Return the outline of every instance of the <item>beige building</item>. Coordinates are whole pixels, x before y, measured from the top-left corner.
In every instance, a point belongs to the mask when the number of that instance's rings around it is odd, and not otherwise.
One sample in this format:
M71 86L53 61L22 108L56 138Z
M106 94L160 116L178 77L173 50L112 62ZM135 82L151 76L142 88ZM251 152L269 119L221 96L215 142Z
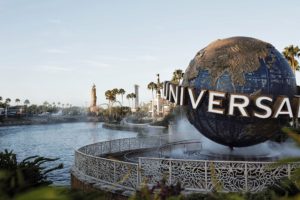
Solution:
M162 98L161 95L162 83L161 85L159 74L157 74L157 82L156 84L157 86L155 98L151 101L149 108L149 112L151 113L152 118L163 117L169 114L170 113L173 106L172 105L170 102Z
M171 112L172 107L173 109L172 103L168 102L168 101L162 98L161 97L159 93L154 100L152 103L152 100L149 106L149 112L153 118L162 117L163 117L167 115Z

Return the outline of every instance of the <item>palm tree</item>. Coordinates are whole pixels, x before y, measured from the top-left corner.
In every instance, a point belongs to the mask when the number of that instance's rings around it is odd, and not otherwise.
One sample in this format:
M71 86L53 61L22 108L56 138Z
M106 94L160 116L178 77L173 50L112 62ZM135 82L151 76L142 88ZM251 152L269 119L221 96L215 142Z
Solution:
M119 89L115 88L110 91L115 95L117 95L119 91Z
M27 98L24 102L24 103L27 107L30 103L30 102Z
M26 107L26 117L28 117L28 110L29 112L28 106L30 103L30 102L27 98L24 102L24 104Z
M48 107L49 103L46 101L44 101L43 104L45 107Z
M175 84L179 84L181 79L182 79L184 74L183 72L184 71L180 69L176 69L173 73L173 76L171 82Z
M5 101L6 110L5 113L7 119L8 110L9 104L11 101L11 99L10 98L6 98Z
M291 45L289 46L284 48L283 54L291 66L294 73L295 73L296 70L299 70L299 64L297 60L296 61L296 57L300 57L300 50L298 46L295 46Z
M20 103L20 99L18 98L17 99L16 97L15 102L17 105Z
M8 104L8 106L11 101L11 99L10 98L6 98L5 103L6 104Z
M123 95L124 95L126 91L122 88L120 88L118 94L120 94L122 99L122 106L123 104Z
M153 82L150 82L147 87L148 89L152 91L152 99L154 99L153 91L157 89L157 84Z
M107 90L105 93L105 96L109 103L108 102L109 108L109 115L111 115L111 110L112 104L116 99L116 89L115 91L111 90Z
M106 98L109 102L110 105L111 103L112 102L116 100L116 93L112 90L108 90L105 92L105 96Z
M115 88L111 90L111 91L115 97L116 99L117 94L118 96L119 90L120 89Z
M136 98L136 94L135 93L131 93L132 105L134 105L134 99Z
M131 94L127 94L126 97L128 100L128 106L131 107L130 104L130 99L132 98Z
M158 88L156 83L152 82L150 82L147 87L150 91L151 89L152 95L152 103L151 108L153 114L154 112L154 96L153 91L156 90L158 89L156 88Z

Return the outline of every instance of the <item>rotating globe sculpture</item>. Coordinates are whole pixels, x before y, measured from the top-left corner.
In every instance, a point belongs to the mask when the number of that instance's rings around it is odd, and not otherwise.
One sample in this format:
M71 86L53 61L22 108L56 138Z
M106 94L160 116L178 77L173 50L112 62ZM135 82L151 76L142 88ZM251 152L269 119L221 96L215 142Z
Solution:
M183 81L183 86L194 87L197 95L201 89L211 90L224 92L246 94L251 96L260 95L270 95L275 98L279 95L284 95L291 97L296 94L296 80L291 68L284 57L270 44L257 39L246 37L233 37L213 42L203 49L199 51L191 62L186 70ZM290 119L275 118L263 119L248 117L221 115L207 112L208 102L207 95L201 105L197 109L193 109L190 102L187 110L187 116L190 122L206 137L220 144L226 145L232 148L248 146L264 142L280 132L281 127L285 125Z

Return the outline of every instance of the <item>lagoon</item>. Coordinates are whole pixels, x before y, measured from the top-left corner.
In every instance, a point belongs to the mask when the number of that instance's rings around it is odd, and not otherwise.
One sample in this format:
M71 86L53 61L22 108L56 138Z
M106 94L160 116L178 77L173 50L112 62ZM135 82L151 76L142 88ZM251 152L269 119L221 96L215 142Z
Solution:
M0 127L0 152L5 149L12 150L17 154L18 162L29 156L37 155L52 158L61 158L57 161L53 162L50 166L54 166L60 163L64 163L64 168L53 172L49 175L49 179L52 180L54 185L59 185L70 186L70 169L74 162L74 151L80 147L89 144L101 141L138 136L135 132L111 130L102 128L102 123L88 123L84 122L82 123L70 123L58 124L40 125L20 126Z

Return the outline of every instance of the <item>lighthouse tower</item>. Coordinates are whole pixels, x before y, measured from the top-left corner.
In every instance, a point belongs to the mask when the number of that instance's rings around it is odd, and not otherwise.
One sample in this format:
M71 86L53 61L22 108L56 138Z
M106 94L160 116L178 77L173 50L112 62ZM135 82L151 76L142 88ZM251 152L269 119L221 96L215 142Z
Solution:
M90 108L90 112L97 112L97 99L96 92L96 88L95 84L93 84L91 92L91 101Z

